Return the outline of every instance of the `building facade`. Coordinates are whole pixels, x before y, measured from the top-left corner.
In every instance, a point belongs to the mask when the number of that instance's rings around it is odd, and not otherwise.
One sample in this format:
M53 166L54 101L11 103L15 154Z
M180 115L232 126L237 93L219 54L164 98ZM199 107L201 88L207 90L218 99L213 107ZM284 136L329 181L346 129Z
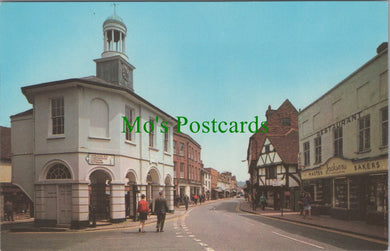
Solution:
M249 141L247 160L248 160L248 171L250 175L250 193L253 198L257 199L263 194L267 199L268 205L277 210L282 208L296 209L299 196L300 180L298 172L298 112L288 99L278 109L274 110L269 106L266 115L269 131L264 133L259 132L252 135Z
M202 192L201 173L202 164L201 157L201 146L193 139L189 135L182 133L176 133L176 131L173 135L173 148L174 168L175 178L174 180L176 197L183 201L184 196L189 196L190 198L195 194L199 196Z
M343 219L365 219L369 222L383 223L387 222L388 206L388 57L387 42L378 47L376 56L299 113L299 147L302 169L301 174L305 190L310 192L315 202L313 210L318 209L318 213L327 214Z
M5 213L4 210L4 206L5 202L10 201L13 206L14 218L20 217L24 218L28 217L33 216L33 205L31 199L27 197L25 193L17 186L11 183L12 179L11 146L11 128L7 127L0 126L0 219L4 220Z
M219 172L213 168L209 168L205 168L205 169L210 172L211 188L211 199L214 200L218 198L218 192L220 192L220 189L218 189L218 182Z
M100 58L96 60L96 77L76 78L23 87L22 92L34 109L11 116L12 138L12 181L23 189L34 202L35 214L35 225L48 226L64 225L76 228L88 226L91 214L118 223L136 215L136 205L141 194L145 194L150 204L160 191L164 191L169 204L169 209L173 211L173 130L176 120L171 116L136 94L133 89L133 66L129 63L125 48L125 41L127 37L127 29L121 18L114 14L103 23L104 50ZM160 121L167 121L163 128Z
M211 196L211 175L210 171L204 168L203 169L203 192L205 196L206 200L210 200Z

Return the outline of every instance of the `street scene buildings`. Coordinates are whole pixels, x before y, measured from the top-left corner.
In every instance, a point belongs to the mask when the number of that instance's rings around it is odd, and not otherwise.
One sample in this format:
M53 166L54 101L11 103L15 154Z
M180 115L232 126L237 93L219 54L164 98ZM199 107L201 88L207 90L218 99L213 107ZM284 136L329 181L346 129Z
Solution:
M303 188L312 194L319 214L328 214L341 219L364 219L369 223L387 224L388 206L388 52L387 43L383 43L377 49L377 55L299 113L299 149L301 160Z
M313 198L311 205L313 214L329 215L335 218L347 220L363 220L376 224L387 224L388 205L388 42L380 44L377 50L377 55L311 104L298 113L287 99L275 112L270 106L266 112L269 129L269 134L256 133L250 138L248 149L248 171L250 175L250 185L249 192L254 201L262 194L268 199L268 203L276 209L280 208L281 200L284 208L290 208L297 211L301 192L309 192Z
M21 109L9 115L9 127L0 125L0 186L1 250L25 250L33 247L39 250L96 250L117 249L168 250L385 250L388 246L388 43L381 41L372 51L371 58L318 97L306 86L294 92L282 90L278 84L280 75L303 75L299 80L325 82L332 78L304 72L295 61L286 68L279 68L284 55L283 48L264 49L269 42L257 42L261 52L251 49L249 54L256 54L255 61L238 60L237 47L250 47L252 43L237 46L234 40L221 56L226 76L219 76L218 67L211 63L199 72L197 60L186 64L178 59L179 45L162 50L168 43L157 34L176 30L174 26L165 27L139 43L137 48L156 41L161 44L160 51L150 50L151 56L167 58L172 54L178 58L165 61L171 71L151 59L145 70L149 76L180 75L173 88L167 79L158 82L160 101L147 95L157 89L150 79L140 84L134 76L136 62L145 55L129 57L131 33L144 34L136 28L143 22L151 27L157 24L145 19L126 23L117 13L114 3L114 14L106 18L99 33L92 41L99 40L101 56L94 60L96 72L91 76L44 81L33 84L25 83L19 90L30 109ZM230 96L212 103L226 89L225 82L230 78L244 86L230 90ZM178 115L191 117L189 127L192 134L177 131ZM257 120L248 122L240 118L217 117L218 113L246 115L249 109ZM205 54L214 54L228 40L227 29L222 31L220 41L210 50L203 48ZM190 129L193 125L204 126L203 121L219 128L206 133ZM256 71L262 68L273 77L252 76L245 70L251 65ZM202 104L211 112L218 111L205 120L198 115ZM249 128L259 121L256 133L238 132L237 125ZM257 61L266 61L271 54L283 56L261 66ZM234 122L237 130L223 132L220 127L230 124ZM196 83L186 83L188 72L199 77ZM182 46L189 54L196 36L192 34L190 43ZM196 23L213 14L198 12ZM186 107L188 114L177 114L175 107ZM243 76L256 79L245 88ZM178 89L182 85L194 86L191 92ZM236 162L228 162L237 157L238 148L244 153ZM234 15L228 15L230 24L237 22ZM261 20L255 27L272 22ZM245 106L237 109L235 99ZM212 32L199 43L204 45ZM182 20L188 13L180 12ZM44 71L54 71L53 65ZM101 15L93 10L93 17ZM176 87L179 91L170 96Z

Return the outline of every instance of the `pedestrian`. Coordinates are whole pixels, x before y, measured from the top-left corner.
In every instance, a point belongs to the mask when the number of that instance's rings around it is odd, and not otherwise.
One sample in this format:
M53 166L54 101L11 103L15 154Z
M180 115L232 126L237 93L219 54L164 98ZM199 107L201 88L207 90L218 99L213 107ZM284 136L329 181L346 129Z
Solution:
M300 212L300 216L304 216L304 205L303 207L304 202L305 192L301 192L300 197L298 203L299 208Z
M184 200L186 211L188 210L189 201L189 197L186 195L184 198Z
M14 221L13 214L13 205L11 201L9 200L8 199L4 205L4 210L6 215L6 219L9 221Z
M309 217L310 220L311 216L311 196L309 192L308 191L305 195L304 200L304 212L305 210L304 219L308 213Z
M168 207L166 199L164 197L163 191L160 191L159 194L159 198L156 198L155 203L155 211L157 215L157 222L156 229L157 227L157 232L164 232L163 227L164 229L164 225L166 214L166 212L169 210Z
M145 233L144 232L145 221L147 220L147 216L150 211L148 204L145 198L147 197L143 194L141 195L141 199L138 203L138 207L137 211L139 214L140 225L139 226L139 232Z
M195 193L194 198L195 205L197 205L198 197L197 193L196 195Z
M260 196L260 204L263 211L265 210L265 207L267 203L267 200L263 194Z
M257 194L255 194L252 199L252 203L253 211L256 211L258 202L258 198Z

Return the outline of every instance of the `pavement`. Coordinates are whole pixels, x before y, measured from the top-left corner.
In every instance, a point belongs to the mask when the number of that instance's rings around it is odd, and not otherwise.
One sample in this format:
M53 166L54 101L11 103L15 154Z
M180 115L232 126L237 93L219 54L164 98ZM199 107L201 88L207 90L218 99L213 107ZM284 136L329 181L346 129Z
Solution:
M14 232L65 232L88 231L111 230L127 228L136 228L138 232L139 221L134 221L131 219L126 219L126 221L119 223L112 223L108 221L96 221L96 227L90 227L82 229L71 229L67 226L59 227L34 227L34 218L20 217L14 217L15 221L0 221L1 230L8 230ZM199 202L198 205L190 204L188 211L185 210L185 206L183 205L174 208L174 213L166 213L166 221L177 218L181 217L191 210L191 208L199 206ZM148 215L148 218L144 225L147 225L157 223L157 215ZM200 205L204 205L220 201L225 199L220 199L218 200L212 200L204 202Z
M267 207L264 211L259 207L257 207L256 211L252 210L250 203L246 201L240 203L240 210L246 212L259 215L266 217L297 223L309 225L321 228L333 230L342 232L347 233L354 234L375 239L388 241L388 228L384 226L374 225L367 224L363 221L341 220L333 218L327 215L317 215L309 217L304 217L299 215L299 212L294 212L288 209L284 209L282 217L280 210L273 210L273 208Z

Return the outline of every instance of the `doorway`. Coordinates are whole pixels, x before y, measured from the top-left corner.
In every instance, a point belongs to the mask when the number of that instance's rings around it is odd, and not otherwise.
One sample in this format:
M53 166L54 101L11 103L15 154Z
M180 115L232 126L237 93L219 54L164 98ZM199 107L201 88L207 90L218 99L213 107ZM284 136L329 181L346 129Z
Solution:
M101 170L95 170L90 176L90 182L91 180L90 189L90 210L94 209L95 215L97 220L110 220L110 187L111 179L110 175L106 172Z

